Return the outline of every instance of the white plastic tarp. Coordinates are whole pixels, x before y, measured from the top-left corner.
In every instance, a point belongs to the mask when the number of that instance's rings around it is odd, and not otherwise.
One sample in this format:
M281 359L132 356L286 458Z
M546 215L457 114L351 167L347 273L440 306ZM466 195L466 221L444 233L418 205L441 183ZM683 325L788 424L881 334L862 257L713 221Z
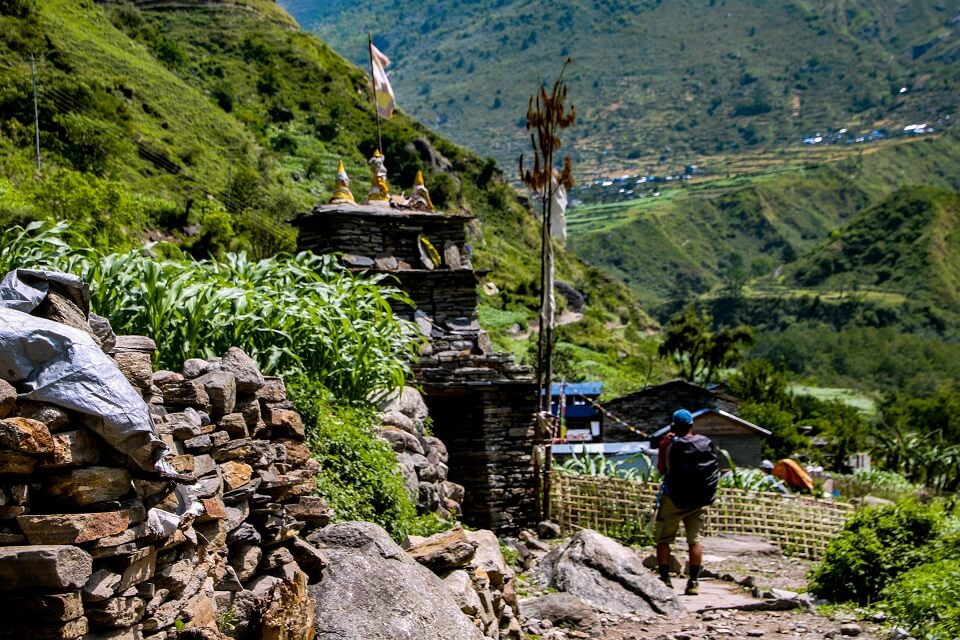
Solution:
M7 274L0 283L0 377L21 390L20 398L54 405L82 414L86 425L143 470L169 478L182 479L164 458L170 452L154 430L149 408L111 358L103 352L90 335L83 331L28 314L44 301L52 281L66 287L74 300L88 301L86 285L78 278L68 274L31 270L16 270ZM181 514L194 510L195 501L180 489ZM173 522L158 522L171 514L151 513L151 525L167 530Z

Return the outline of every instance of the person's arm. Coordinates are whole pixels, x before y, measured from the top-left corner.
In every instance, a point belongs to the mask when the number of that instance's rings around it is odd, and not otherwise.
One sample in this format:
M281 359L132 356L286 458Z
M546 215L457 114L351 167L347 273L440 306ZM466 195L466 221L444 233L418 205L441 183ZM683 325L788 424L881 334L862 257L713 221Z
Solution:
M660 441L657 465L658 470L664 477L667 473L669 468L668 461L668 448L674 436L673 432L670 432Z

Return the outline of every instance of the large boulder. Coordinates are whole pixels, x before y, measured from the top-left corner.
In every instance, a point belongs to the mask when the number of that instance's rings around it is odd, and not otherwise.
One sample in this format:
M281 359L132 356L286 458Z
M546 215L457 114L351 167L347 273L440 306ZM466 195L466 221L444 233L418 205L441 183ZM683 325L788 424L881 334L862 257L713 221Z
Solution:
M366 522L346 522L328 526L308 537L308 541L320 549L329 563L320 582L308 590L317 603L316 640L484 640L472 620L461 611L451 592L442 580L408 556L381 527Z
M622 614L635 612L640 615L678 615L684 610L674 593L659 581L657 577L644 567L642 558L631 549L592 530L581 530L569 542L553 550L541 560L536 570L536 576L544 587L551 587L577 596L599 610Z

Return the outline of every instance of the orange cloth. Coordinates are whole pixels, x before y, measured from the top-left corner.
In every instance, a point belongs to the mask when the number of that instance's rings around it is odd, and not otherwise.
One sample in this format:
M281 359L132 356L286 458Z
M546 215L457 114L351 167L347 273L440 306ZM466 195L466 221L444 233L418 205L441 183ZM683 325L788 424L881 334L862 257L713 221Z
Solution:
M805 490L811 493L814 489L814 484L812 479L806 471L795 461L791 459L784 459L777 462L772 471L772 475L784 481L791 487L798 490Z

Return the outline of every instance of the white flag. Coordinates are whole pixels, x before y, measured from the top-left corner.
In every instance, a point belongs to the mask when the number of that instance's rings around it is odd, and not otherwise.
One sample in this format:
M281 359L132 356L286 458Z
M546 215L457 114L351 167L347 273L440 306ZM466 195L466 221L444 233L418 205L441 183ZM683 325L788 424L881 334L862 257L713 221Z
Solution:
M389 118L393 113L395 106L395 96L386 73L385 69L390 63L390 61L371 41L370 46L371 62L373 73L373 81L376 98L376 105L379 115L384 118Z
M566 189L557 179L559 174L555 169L552 178L553 196L552 194L551 216L550 235L555 238L565 242L567 238L567 233L565 213L568 205L568 199Z

